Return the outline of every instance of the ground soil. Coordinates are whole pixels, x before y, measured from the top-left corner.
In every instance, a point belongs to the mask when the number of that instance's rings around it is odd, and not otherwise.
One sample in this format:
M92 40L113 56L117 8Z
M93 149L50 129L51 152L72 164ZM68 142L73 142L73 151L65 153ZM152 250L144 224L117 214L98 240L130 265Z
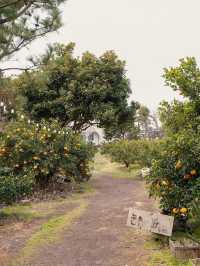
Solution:
M96 190L96 194L89 197L89 206L86 212L76 221L72 224L71 228L63 232L62 238L59 244L43 247L37 256L32 259L30 266L118 266L145 266L151 251L144 247L145 243L150 237L144 233L138 232L133 229L126 226L128 208L133 206L148 210L153 210L155 206L154 202L149 199L145 191L144 182L140 180L122 179L111 178L113 176L102 176L91 181Z

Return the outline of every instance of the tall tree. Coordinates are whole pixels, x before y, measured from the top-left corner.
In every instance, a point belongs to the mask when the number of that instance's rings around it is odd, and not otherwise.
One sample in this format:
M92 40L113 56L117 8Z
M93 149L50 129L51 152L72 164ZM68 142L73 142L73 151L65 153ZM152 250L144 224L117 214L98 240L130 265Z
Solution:
M66 0L1 0L0 3L0 62L13 54L29 44L37 38L41 37L50 32L57 30L61 25L61 18L59 9L59 5Z
M94 124L107 129L114 125L116 126L122 123L132 115L132 119L136 108L135 103L128 104L128 99L131 92L129 81L126 76L125 66L125 62L120 60L116 54L112 51L108 51L101 56L97 57L88 52L77 58L73 56L74 44L70 44L66 46L62 45L55 45L51 52L44 55L43 59L46 63L45 65L41 64L40 68L27 74L25 73L15 80L15 88L18 88L26 100L24 108L32 118L36 120L47 119L56 119L60 120L62 124L70 126L76 131L81 131Z
M137 119L139 126L140 131L144 131L145 137L149 136L148 135L148 130L149 120L150 112L148 108L148 107L141 105L138 111L137 115Z
M139 107L139 103L135 102L133 102L126 108L121 110L120 114L117 116L114 122L113 120L109 127L105 128L105 138L109 140L114 138L119 139L124 139L128 138L129 139L133 139L137 138L139 132L138 129L135 124L136 118L136 113Z

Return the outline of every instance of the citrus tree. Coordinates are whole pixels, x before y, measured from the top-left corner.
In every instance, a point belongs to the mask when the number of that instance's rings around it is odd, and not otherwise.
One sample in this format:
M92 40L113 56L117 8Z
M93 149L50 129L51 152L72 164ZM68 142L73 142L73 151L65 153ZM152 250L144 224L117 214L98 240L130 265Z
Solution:
M200 196L200 156L200 140L199 136L200 130L199 126L200 118L200 71L194 58L181 59L179 66L165 69L164 77L166 81L166 85L171 86L174 90L179 92L187 101L175 101L171 103L163 102L159 108L161 121L167 137L159 156L153 162L150 175L148 179L150 186L150 195L153 196L158 197L160 200L161 209L168 213L172 213L177 217L187 218L189 213L192 208L192 203L194 199L199 200Z
M133 164L138 164L142 167L150 167L152 159L156 157L159 153L160 141L152 140L119 140L121 141L116 141L112 143L105 144L102 149L102 154L107 154L111 157L112 161L117 162L123 164L128 168Z
M126 167L129 168L130 165L136 163L138 159L138 148L137 141L121 140L122 141L118 141L111 143L105 144L103 148L102 149L102 153L104 154L108 154L111 158L113 162L117 162L122 164Z
M160 208L166 213L173 214L178 217L186 215L192 206L191 204L194 199L198 199L200 196L200 163L199 165L200 157L200 142L199 133L196 134L192 131L184 131L181 133L176 134L172 137L167 139L163 144L162 149L157 159L153 161L150 175L147 179L150 184L150 195L155 196L160 198Z
M1 133L0 140L0 166L1 170L0 177L0 201L14 201L23 196L30 193L35 187L44 188L48 187L62 179L63 182L81 182L90 178L89 163L94 154L94 148L84 142L81 136L73 133L67 129L62 129L57 121L54 121L50 123L43 121L39 124L28 121L23 118L19 121L10 123L5 132Z

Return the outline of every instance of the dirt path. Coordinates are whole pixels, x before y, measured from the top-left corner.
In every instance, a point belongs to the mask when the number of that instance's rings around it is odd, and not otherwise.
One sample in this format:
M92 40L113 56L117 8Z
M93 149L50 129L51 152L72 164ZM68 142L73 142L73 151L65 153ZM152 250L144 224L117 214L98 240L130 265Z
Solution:
M41 249L37 257L32 260L31 266L92 266L143 266L148 257L148 251L144 247L145 240L149 237L126 227L127 212L127 208L134 206L140 207L147 210L153 209L153 203L146 195L143 182L139 180L121 179L117 179L107 176L102 176L92 181L97 193L89 198L89 206L86 212L72 225L70 229L64 232L62 240L59 244L48 246Z

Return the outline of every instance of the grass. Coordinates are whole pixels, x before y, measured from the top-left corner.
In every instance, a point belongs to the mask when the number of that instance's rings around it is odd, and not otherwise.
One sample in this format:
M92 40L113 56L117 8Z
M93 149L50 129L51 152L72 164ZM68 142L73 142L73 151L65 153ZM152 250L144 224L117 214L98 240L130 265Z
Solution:
M76 219L82 215L88 206L87 199L89 196L95 193L95 190L92 186L90 182L86 182L79 185L75 185L73 192L68 194L69 195L65 198L58 197L55 199L38 202L32 202L16 204L11 206L6 207L0 210L0 221L4 226L1 227L2 230L8 230L14 224L19 221L25 222L38 221L41 226L39 230L31 235L25 246L13 263L11 259L11 266L18 266L27 265L27 261L44 246L49 245L47 244L58 242L62 237L62 231L67 229L73 222Z
M95 193L95 190L89 182L88 182L77 185L76 186L74 192L69 195L68 197L64 198L59 198L52 200L37 202L32 202L24 204L22 203L16 204L6 207L1 210L0 211L0 225L2 222L2 224L19 221L28 222L30 222L35 219L40 219L45 218L50 215L54 213L58 209L71 204L79 204L82 198L88 197L90 195Z
M75 197L73 196L78 197L80 193L81 195L81 197L85 197L89 195L94 194L96 192L94 188L90 182L86 182L82 183L78 184L80 185L76 185L75 193L74 193L70 196Z
M155 252L151 255L149 262L147 265L148 266L161 266L159 265L168 266L192 266L192 263L190 262L186 262L177 260L171 253L168 249L164 250L163 250Z
M30 221L36 218L39 218L40 216L40 214L36 211L35 211L29 207L31 206L16 205L15 205L4 208L0 213L0 219L5 220L20 220L29 222Z
M168 266L192 266L192 263L189 261L181 261L175 258L169 249L166 244L168 243L167 239L160 237L156 242L155 238L152 237L152 239L145 243L145 244L144 248L149 249L153 251L146 266L161 266L159 265Z
M122 179L133 179L139 176L140 174L140 170L139 166L135 165L130 168L129 169L117 163L115 163L111 162L110 158L106 156L104 156L99 153L97 153L95 159L93 171L94 176L98 176L106 174L108 175L112 175L112 177Z
M82 201L79 206L74 209L71 211L64 215L53 218L44 223L38 231L32 235L30 239L28 240L19 257L15 262L11 264L13 266L22 265L28 261L31 257L33 255L38 252L39 248L40 248L49 244L54 243L54 244L58 242L62 239L61 237L63 230L66 230L71 225L73 221L81 216L87 208L88 204L86 201Z

